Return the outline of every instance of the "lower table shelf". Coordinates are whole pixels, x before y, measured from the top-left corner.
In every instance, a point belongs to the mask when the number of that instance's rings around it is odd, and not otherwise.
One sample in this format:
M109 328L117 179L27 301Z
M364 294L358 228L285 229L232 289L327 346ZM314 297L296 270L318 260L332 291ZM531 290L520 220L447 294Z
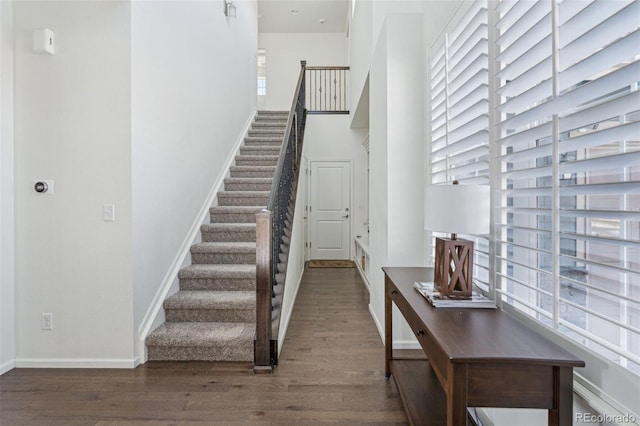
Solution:
M411 425L430 425L435 426L446 425L446 396L439 382L428 361L424 359L391 359L390 364L390 369Z

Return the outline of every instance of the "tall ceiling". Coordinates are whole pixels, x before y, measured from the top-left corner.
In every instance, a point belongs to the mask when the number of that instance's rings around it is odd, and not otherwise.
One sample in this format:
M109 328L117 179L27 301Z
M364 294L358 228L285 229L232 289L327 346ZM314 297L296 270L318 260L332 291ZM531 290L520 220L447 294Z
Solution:
M346 33L348 18L349 6L349 0L258 0L258 11L259 17L258 24L260 33Z

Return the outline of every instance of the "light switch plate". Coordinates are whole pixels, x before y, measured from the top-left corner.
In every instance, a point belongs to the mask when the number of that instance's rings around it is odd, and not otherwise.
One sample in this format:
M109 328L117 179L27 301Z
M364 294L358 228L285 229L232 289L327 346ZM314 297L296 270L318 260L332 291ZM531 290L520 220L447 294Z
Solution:
M115 220L115 205L111 204L107 204L103 205L103 221L108 222L114 222Z

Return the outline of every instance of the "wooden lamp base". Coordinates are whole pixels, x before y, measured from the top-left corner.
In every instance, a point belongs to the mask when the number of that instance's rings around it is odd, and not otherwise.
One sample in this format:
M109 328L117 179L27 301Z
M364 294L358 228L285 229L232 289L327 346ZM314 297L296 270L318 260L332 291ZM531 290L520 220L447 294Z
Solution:
M436 238L435 264L434 267L434 287L443 296L454 298L471 298L472 294L473 248L474 242L467 240L450 238Z

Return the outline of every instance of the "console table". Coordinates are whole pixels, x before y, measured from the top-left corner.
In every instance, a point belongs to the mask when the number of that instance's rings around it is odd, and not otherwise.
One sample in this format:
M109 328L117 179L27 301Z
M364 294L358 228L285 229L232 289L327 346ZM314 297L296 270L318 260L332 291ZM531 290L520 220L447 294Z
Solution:
M498 309L479 309L433 308L413 287L414 281L433 281L433 268L385 267L385 368L387 377L393 376L411 425L435 425L462 426L467 424L467 407L548 408L548 424L554 426L572 426L573 408L573 367L584 367L585 363L530 329L513 317ZM392 306L394 302L417 337L427 359L411 359L392 357Z

